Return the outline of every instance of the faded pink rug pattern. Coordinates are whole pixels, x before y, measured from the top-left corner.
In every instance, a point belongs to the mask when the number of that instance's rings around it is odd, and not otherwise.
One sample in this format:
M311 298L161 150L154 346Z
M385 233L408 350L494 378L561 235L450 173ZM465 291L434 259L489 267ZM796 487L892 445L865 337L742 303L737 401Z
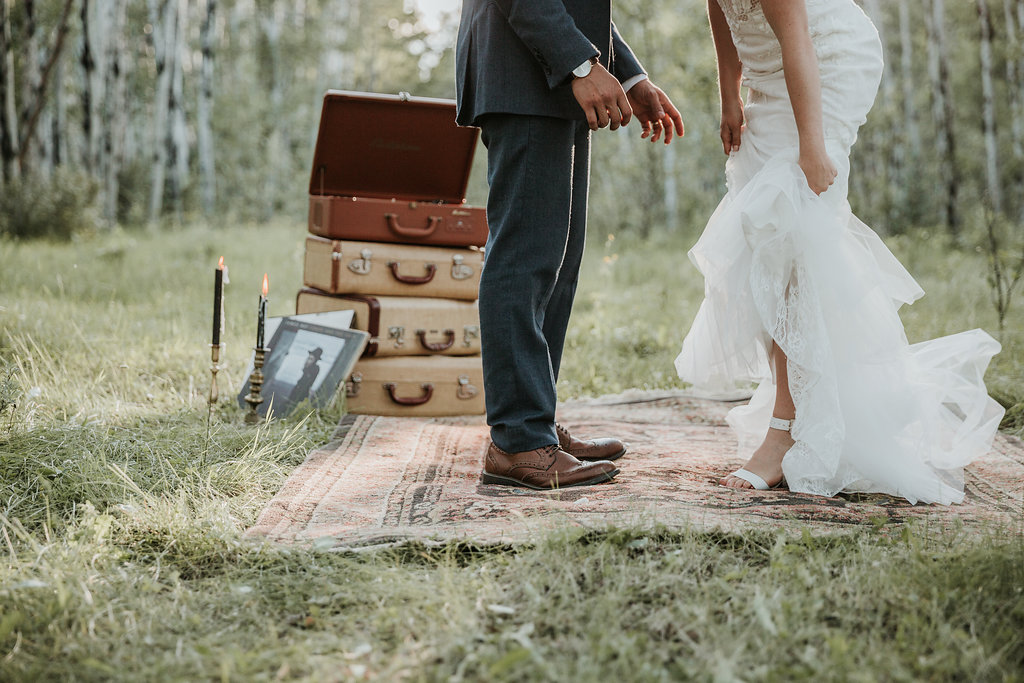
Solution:
M733 404L696 399L677 394L636 394L562 404L558 420L580 436L612 435L630 442L629 452L617 463L622 471L612 483L554 491L538 491L481 484L479 477L489 435L482 418L401 418L345 416L331 444L311 452L261 514L248 535L274 542L322 547L374 545L410 539L459 539L481 543L526 541L545 530L566 525L580 527L630 526L736 530L768 527L831 533L862 526L888 528L912 522L930 530L995 527L1019 533L1024 529L1024 441L1000 434L988 456L968 467L965 502L956 506L911 506L904 500L874 493L827 498L784 491L757 492L723 488L716 480L742 464L734 455L735 441L723 418Z

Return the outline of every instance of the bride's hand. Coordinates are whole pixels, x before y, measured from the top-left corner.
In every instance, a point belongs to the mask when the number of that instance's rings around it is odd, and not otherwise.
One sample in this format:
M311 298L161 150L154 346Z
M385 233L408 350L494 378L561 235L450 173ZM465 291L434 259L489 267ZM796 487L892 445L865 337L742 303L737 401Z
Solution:
M740 146L744 119L743 106L741 100L727 105L723 103L722 110L720 134L723 144L723 148L726 155L739 150Z
M829 189L839 174L829 155L823 149L819 151L807 152L801 150L798 163L806 178L810 188L816 195L820 195Z

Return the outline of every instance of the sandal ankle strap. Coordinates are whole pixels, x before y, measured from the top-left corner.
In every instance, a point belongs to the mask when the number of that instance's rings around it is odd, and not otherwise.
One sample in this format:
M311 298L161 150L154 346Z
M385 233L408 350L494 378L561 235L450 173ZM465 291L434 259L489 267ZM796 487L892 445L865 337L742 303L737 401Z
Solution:
M787 420L772 416L769 423L769 427L775 429L788 432L791 430L791 427L794 420Z

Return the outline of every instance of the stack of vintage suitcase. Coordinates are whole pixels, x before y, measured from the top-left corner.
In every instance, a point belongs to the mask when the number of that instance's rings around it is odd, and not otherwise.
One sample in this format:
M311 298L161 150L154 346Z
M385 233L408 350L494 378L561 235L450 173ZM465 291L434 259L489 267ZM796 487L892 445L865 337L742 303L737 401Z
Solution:
M354 310L353 326L372 335L347 384L347 411L361 414L435 416L484 413L477 293L487 233L485 209L465 206L465 193L479 130L456 127L454 101L336 91L325 94L313 164L304 269L304 288L297 294L297 314L338 310Z

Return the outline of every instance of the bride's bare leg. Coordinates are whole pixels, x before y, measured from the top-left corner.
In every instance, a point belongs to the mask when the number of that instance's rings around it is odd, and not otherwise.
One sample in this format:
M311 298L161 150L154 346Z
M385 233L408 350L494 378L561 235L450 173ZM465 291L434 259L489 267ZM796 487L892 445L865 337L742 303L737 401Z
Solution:
M773 486L782 480L783 476L781 464L784 456L794 442L789 432L770 428L764 440L743 468L761 477L768 485ZM789 387L787 358L783 351L773 342L770 354L775 370L776 398L772 416L791 421L795 416L795 407ZM730 475L720 480L720 484L731 487L742 488L753 488L750 483L736 476Z

